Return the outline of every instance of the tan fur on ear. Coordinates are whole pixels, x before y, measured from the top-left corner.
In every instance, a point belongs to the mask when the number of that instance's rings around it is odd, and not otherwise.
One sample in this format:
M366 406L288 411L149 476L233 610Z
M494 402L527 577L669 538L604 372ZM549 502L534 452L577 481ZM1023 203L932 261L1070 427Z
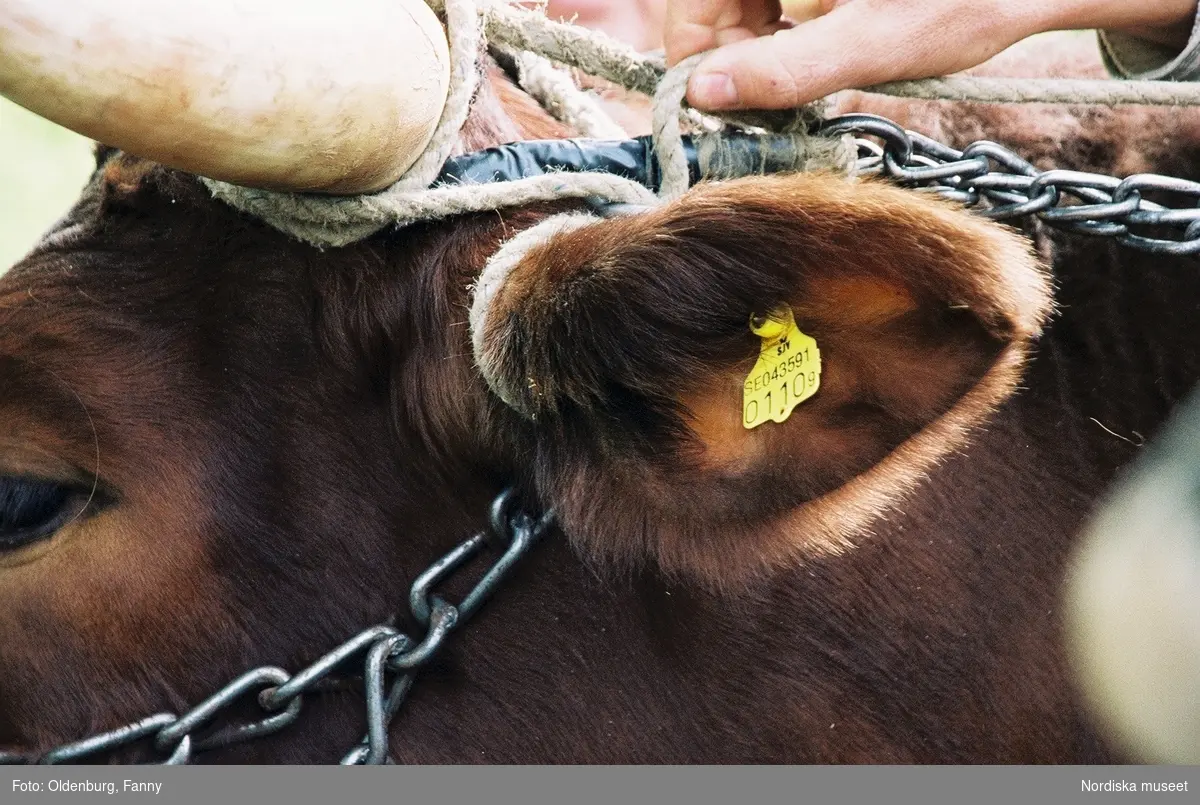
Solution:
M116 153L106 162L102 174L105 190L108 194L120 197L133 195L138 192L144 180L156 167L155 163L121 153Z
M1030 345L1052 310L1050 280L1021 236L941 200L879 182L810 175L742 180L702 186L663 210L577 229L529 252L494 300L485 337L505 345L507 385L527 390L520 406L535 413L539 429L538 485L579 549L611 567L648 562L717 589L735 588L778 567L852 547L881 513L903 500L937 462L965 445L968 437L1017 386ZM816 339L823 355L821 389L781 423L768 422L748 430L742 425L742 386L762 344L748 329L749 317L783 304L792 308L800 330Z

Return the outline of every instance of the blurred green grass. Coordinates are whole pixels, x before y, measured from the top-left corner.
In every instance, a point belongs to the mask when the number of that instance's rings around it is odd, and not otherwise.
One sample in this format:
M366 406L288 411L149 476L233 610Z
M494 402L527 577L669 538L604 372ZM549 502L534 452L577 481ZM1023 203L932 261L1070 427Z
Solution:
M93 169L92 146L91 141L47 121L0 97L0 274L5 271L25 254L48 228L70 208Z

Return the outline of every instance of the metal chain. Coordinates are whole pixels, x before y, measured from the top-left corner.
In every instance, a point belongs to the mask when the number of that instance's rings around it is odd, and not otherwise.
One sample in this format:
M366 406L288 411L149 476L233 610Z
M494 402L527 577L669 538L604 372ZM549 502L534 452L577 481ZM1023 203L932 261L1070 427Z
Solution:
M512 490L506 490L492 504L490 530L470 537L427 569L412 585L408 603L413 617L426 631L419 642L389 625L377 625L359 633L294 675L274 666L259 667L240 676L181 716L162 712L106 732L57 747L38 758L12 753L0 753L0 765L75 763L143 741L149 741L167 765L187 764L203 752L271 735L291 725L299 716L304 696L320 689L334 671L356 661L363 665L367 735L340 760L344 766L388 763L388 729L421 669L431 661L451 633L472 617L554 520L551 512L535 518L518 505ZM459 605L453 605L434 593L433 589L490 545L504 550ZM256 721L228 725L205 735L198 734L218 716L253 695L264 716Z
M1122 179L1102 174L1056 169L1042 171L1006 147L987 140L974 142L960 151L918 133L907 130L888 118L867 114L849 114L828 119L819 127L819 133L832 137L852 134L859 148L858 174L880 174L901 184L952 198L991 220L1008 220L1031 215L1056 228L1086 235L1112 237L1125 246L1149 253L1183 255L1200 253L1200 183L1156 174L1138 174ZM1163 193L1186 197L1186 202L1172 206L1143 197L1148 193Z
M489 533L476 534L436 562L416 579L409 594L409 609L427 633L419 642L385 624L365 630L294 675L272 665L258 668L240 676L183 715L159 713L107 732L61 746L36 759L20 754L0 752L0 765L36 762L50 764L77 761L150 739L167 764L185 764L202 752L270 735L292 724L298 718L304 696L319 689L337 669L357 659L363 663L368 734L342 760L343 764L376 764L388 762L388 728L422 668L435 656L453 630L473 615L553 520L551 512L536 519L516 507L511 489L497 498L492 507L491 534L503 541L507 549L457 607L432 593L434 588L484 549ZM875 114L849 114L825 120L818 133L831 137L853 135L859 151L858 175L883 175L901 184L954 199L989 219L1008 220L1033 215L1054 227L1075 233L1116 238L1120 244L1150 253L1183 255L1200 254L1200 183L1156 174L1138 174L1122 179L1108 175L1056 169L1042 171L1006 147L985 140L972 143L960 151ZM254 722L229 725L200 739L196 734L220 714L253 693L265 716ZM1142 197L1148 191L1186 196L1192 203L1174 207ZM1160 228L1155 235L1145 233L1146 226ZM1174 238L1156 236L1171 231L1179 236Z

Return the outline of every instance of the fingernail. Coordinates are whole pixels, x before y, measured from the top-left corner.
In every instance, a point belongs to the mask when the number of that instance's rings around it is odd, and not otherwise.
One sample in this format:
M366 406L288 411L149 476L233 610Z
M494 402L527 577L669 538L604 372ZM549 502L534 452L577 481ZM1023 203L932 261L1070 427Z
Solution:
M733 81L727 74L717 72L693 76L691 81L689 94L695 105L710 108L720 108L738 105L738 94Z

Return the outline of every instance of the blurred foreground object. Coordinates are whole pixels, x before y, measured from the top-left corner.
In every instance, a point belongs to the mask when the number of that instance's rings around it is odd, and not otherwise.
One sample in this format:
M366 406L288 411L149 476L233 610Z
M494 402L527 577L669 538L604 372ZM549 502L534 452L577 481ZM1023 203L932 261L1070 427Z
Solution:
M666 0L551 0L546 5L546 13L549 18L562 20L603 32L644 52L661 48L666 6Z
M1124 479L1088 529L1068 578L1066 614L1068 641L1089 704L1103 726L1136 758L1151 763L1200 764L1200 395L1193 395Z
M381 189L398 179L428 144L444 106L449 82L449 55L443 28L424 0L346 0L331 4L294 3L289 0L215 0L162 3L157 0L0 0L0 93L37 114L98 141L175 168L221 180L271 189L352 193Z

